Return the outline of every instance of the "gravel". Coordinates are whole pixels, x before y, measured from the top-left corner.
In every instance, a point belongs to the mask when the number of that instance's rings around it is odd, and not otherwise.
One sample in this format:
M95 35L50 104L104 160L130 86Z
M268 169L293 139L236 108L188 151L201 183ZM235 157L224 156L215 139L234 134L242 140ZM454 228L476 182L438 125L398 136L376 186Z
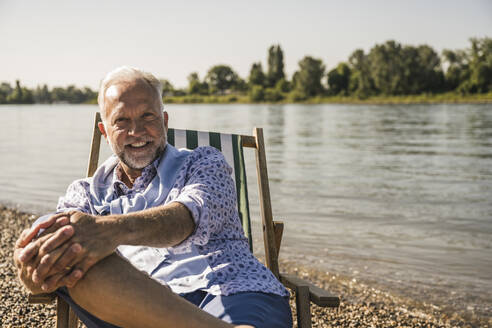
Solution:
M492 327L492 317L464 317L433 305L392 294L391 291L383 290L349 277L305 267L292 262L280 261L281 271L294 274L319 286L341 297L341 304L338 309L322 308L312 304L312 327ZM30 225L35 217L26 213L0 206L1 244L0 280L1 284L0 327L54 327L56 310L54 304L28 304L27 299L27 292L18 281L16 277L16 269L12 261L13 249L14 244L22 229ZM297 327L295 316L295 302L292 296L291 301L294 317L294 327Z

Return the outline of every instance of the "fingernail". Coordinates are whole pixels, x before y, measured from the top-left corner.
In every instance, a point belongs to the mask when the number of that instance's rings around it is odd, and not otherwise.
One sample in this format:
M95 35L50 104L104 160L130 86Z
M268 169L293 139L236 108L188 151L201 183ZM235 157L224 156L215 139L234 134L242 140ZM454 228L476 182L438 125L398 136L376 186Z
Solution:
M46 283L41 286L42 290L46 291L48 289L48 285Z
M32 276L32 280L34 283L38 283L39 282L39 278L37 274L35 272Z
M72 250L77 253L81 251L81 245L79 244L75 244L72 246Z
M26 255L24 251L20 254L19 260L22 262L25 262L27 256Z
M74 273L74 277L78 279L79 278L81 277L82 273L80 271L76 270Z

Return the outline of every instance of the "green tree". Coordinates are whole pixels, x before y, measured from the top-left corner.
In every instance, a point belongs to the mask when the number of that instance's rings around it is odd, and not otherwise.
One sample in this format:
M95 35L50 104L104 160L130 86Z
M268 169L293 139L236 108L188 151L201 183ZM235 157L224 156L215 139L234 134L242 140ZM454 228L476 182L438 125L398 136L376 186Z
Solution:
M264 87L260 85L253 85L250 90L250 100L254 102L259 102L264 101L265 93Z
M224 65L216 65L211 68L206 75L205 80L209 86L212 93L216 93L217 92L223 94L228 90L233 89L237 84L239 79L238 75L234 72L230 66Z
M468 80L470 76L469 57L465 50L458 50L454 51L445 49L442 54L444 64L448 67L445 73L445 78L446 88L449 90L456 90L460 85L464 83Z
M275 88L278 91L282 93L286 93L290 92L292 88L291 83L285 79L283 78L276 83Z
M349 88L350 92L360 97L366 97L371 95L374 91L374 83L371 77L368 57L362 49L357 49L350 55L349 60L349 67L351 71L349 83Z
M444 90L444 74L442 68L440 57L434 49L426 45L421 45L417 48L418 60L418 64L411 67L417 70L415 79L414 80L418 86L413 88L410 92L415 91L416 93L427 92L436 92Z
M46 84L45 83L42 87L38 86L37 87L34 91L33 93L34 101L37 103L47 104L52 103L51 94Z
M283 95L278 89L274 88L266 88L265 91L264 97L265 101L270 102L277 102L283 99L284 97Z
M404 94L404 67L401 43L391 40L383 44L374 46L370 51L368 56L370 72L375 88L384 95L393 95Z
M33 96L32 91L24 87L22 87L19 80L16 81L16 86L13 90L11 94L7 97L7 101L8 103L19 104L30 104L34 103L34 99Z
M478 92L482 93L492 91L492 39L486 37L481 39L475 38L470 39L471 44L470 58L471 56L470 67L470 75L468 91L473 93Z
M201 94L202 92L202 84L200 81L199 76L197 72L193 72L187 77L188 83L188 94L194 95Z
M13 89L9 83L3 82L0 85L0 104L4 104L8 103L7 99L13 91Z
M321 82L322 76L323 78L325 68L321 60L309 56L305 56L299 63L299 70L295 76L295 89L307 97L312 97L321 94L324 90Z
M67 102L66 92L64 88L58 87L54 87L51 92L51 97L53 101L53 102L57 103L58 102Z
M99 94L88 87L84 87L83 91L85 99L84 103L85 102L96 103L97 101L97 95Z
M340 63L336 68L330 71L327 75L327 83L329 92L333 95L337 95L339 94L344 95L348 95L349 91L350 75L350 70L349 66L345 63Z
M285 78L284 69L283 52L279 44L275 46L273 44L268 51L268 69L266 79L267 77L267 83L269 87L274 87L279 80Z
M253 63L251 67L249 76L248 81L251 87L257 85L261 86L265 86L266 79L260 62L256 63Z
M240 92L240 93L248 91L248 84L245 80L238 76L236 82L232 87L232 90L235 91Z
M160 80L162 87L162 93L163 97L169 96L173 96L175 93L175 89L171 82L169 80L165 79L160 79Z
M421 45L417 47L411 46L405 46L402 48L400 53L402 69L401 83L400 85L402 94L418 94L424 92L435 92L443 90L444 80L444 75L441 66L441 62L438 54L430 47L426 45Z

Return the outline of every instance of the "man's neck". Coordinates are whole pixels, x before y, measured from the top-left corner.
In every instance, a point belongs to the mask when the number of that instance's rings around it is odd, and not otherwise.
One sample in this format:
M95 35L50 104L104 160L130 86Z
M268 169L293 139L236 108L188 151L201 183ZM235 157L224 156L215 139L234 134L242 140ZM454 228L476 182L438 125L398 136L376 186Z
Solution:
M143 169L137 170L139 169L133 169L124 164L124 163L120 162L121 174L122 172L121 177L122 181L128 188L132 188L136 179L142 175L142 173Z

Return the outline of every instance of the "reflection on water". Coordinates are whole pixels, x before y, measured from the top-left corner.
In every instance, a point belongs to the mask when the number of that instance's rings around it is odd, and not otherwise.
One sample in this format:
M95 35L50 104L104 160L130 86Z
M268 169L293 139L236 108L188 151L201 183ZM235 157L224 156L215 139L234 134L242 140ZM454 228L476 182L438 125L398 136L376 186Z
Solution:
M430 301L440 301L475 307L475 311L486 313L492 303L491 255L492 241L492 109L490 105L416 105L394 106L305 105L169 105L170 126L250 134L254 126L264 127L274 215L287 223L281 256L323 268L385 283L410 295L426 295ZM39 212L51 209L70 181L85 174L92 116L96 106L61 106L0 106L0 117L3 127L0 133L0 202L21 204ZM247 161L250 198L255 229L258 237L259 227L254 156L249 156ZM110 153L105 146L103 157Z

